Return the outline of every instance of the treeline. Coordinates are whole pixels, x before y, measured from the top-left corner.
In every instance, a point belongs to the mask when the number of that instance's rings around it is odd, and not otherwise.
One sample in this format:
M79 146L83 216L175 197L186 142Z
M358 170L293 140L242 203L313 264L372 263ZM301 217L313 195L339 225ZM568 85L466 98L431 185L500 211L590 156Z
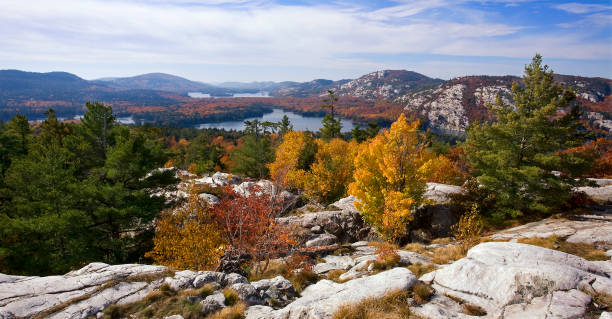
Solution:
M150 228L151 222L164 206L164 198L150 196L149 190L175 182L173 174L164 173L145 175L154 168L162 166L170 156L156 132L145 127L132 128L116 123L110 107L97 103L87 103L87 111L80 125L59 122L53 109L48 111L46 120L32 127L25 116L16 116L0 128L0 272L18 274L51 274L62 273L96 260L111 263L137 262L151 245L151 232L144 231Z

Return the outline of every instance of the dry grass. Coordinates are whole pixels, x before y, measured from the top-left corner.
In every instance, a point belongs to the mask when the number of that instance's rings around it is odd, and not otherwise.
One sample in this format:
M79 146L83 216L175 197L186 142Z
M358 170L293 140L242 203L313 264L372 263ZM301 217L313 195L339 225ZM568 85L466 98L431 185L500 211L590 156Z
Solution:
M443 247L436 249L433 253L433 262L437 264L447 264L450 262L455 261L462 258L466 256L468 248L467 249L465 245L459 244L455 245L451 245Z
M578 256L591 261L603 261L608 260L611 258L605 254L605 251L598 249L592 245L584 243L570 243L561 238L555 236L551 236L546 238L541 238L535 237L518 239L518 242L521 243L533 245L556 250Z
M368 298L357 304L349 304L341 306L336 312L333 317L335 319L396 319L413 318L411 315L409 310L410 304L409 300L412 296L411 291L405 290L401 290L388 293L380 298Z
M292 272L288 277L284 277L291 282L296 292L301 293L307 286L315 283L321 279L317 274L312 271L308 269L303 269L298 272Z
M465 303L462 305L465 314L473 316L485 316L487 313L484 309L478 306L467 303Z
M484 309L478 306L471 304L470 304L459 298L452 296L444 294L444 295L462 306L463 310L464 313L469 315L476 316L485 316L487 313Z
M245 312L246 306L244 303L240 302L235 305L230 307L228 307L224 308L208 317L208 319L244 319L245 317Z
M342 283L347 281L349 280L340 280L340 278L339 278L342 274L346 273L346 270L336 269L334 270L332 270L327 273L326 278L335 282Z
M417 317L410 314L410 307L425 303L429 301L434 292L432 287L421 282L418 282L408 290L397 290L386 293L384 296L376 298L375 297L367 298L358 303L347 304L340 307L333 316L334 319L406 319L412 318L416 319Z
M427 253L427 251L424 244L419 243L409 243L403 248L406 250L421 254L423 254Z
M409 266L407 268L418 278L425 274L430 272L436 270L436 266L432 264L427 264L417 263Z
M421 282L417 282L411 289L413 291L413 295L412 295L414 299L418 304L422 304L426 303L430 300L434 293L434 291L432 287Z
M435 244L450 244L451 240L451 238L449 237L446 237L442 238L437 238L431 241L433 242L430 243Z
M232 289L228 288L225 288L222 292L225 298L225 305L228 306L233 306L237 304L240 300L238 295L236 291Z

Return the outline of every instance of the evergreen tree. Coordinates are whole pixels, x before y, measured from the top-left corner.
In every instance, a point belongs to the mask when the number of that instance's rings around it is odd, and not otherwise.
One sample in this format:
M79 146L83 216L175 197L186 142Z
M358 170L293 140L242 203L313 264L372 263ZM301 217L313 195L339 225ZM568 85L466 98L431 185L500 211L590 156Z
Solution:
M582 165L579 154L563 154L558 152L568 148L583 144L584 136L578 131L579 106L573 103L576 94L553 81L553 74L546 65L542 66L542 58L537 54L529 65L525 67L524 86L514 83L512 87L512 93L515 106L505 105L498 96L496 106L490 107L496 116L496 122L473 125L468 131L465 146L468 161L475 169L474 173L483 191L488 191L495 204L490 213L497 219L518 216L525 212L547 212L565 201L580 172L576 169ZM562 116L558 112L572 108L570 112ZM561 172L560 176L555 171Z
M282 136L291 131L293 131L293 125L291 124L289 119L287 115L284 115L282 119L279 123L279 134Z
M342 127L340 119L334 119L330 114L326 114L322 121L322 126L320 130L321 134L321 138L328 140L335 138L341 138L341 131Z
M241 174L251 177L261 178L265 178L269 176L269 171L267 164L274 160L274 154L269 136L276 129L276 123L255 121L245 121L246 126L245 131L246 135L243 140L243 144L232 152L230 156L233 163L232 171Z
M214 171L217 166L223 167L221 160L224 154L224 151L222 147L216 144L211 143L210 139L206 134L202 134L195 138L187 149L185 156L186 167L194 166L194 170L193 173L197 174L206 173Z
M334 103L339 100L335 95L333 90L328 90L328 97L323 100L322 108L326 108L330 109L330 113L326 114L322 121L322 126L320 130L322 138L328 140L341 137L341 131L342 127L340 118L336 119L334 117Z

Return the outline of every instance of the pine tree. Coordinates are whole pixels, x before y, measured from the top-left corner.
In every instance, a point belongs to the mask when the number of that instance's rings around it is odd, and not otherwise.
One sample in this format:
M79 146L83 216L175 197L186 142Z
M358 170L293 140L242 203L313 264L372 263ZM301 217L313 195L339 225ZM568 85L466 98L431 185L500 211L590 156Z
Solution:
M530 64L525 67L524 86L514 82L512 89L514 106L503 104L498 96L496 106L489 106L496 116L496 122L473 125L468 131L465 148L468 161L474 168L474 173L483 191L488 191L496 204L489 213L498 219L518 216L526 212L547 212L564 201L569 196L572 186L576 184L575 178L579 173L577 169L580 158L577 154L561 154L562 150L583 144L584 136L580 133L578 120L580 113L577 104L573 104L576 95L571 91L554 82L553 73L546 65L542 65L541 55L536 55ZM569 109L568 113L564 115L559 113ZM561 172L560 176L555 171Z
M335 119L334 114L334 103L339 100L335 95L333 90L328 90L328 97L322 100L324 102L321 106L322 108L326 108L330 109L330 113L326 114L322 121L322 126L320 130L322 138L328 140L341 137L341 131L342 127L340 118Z

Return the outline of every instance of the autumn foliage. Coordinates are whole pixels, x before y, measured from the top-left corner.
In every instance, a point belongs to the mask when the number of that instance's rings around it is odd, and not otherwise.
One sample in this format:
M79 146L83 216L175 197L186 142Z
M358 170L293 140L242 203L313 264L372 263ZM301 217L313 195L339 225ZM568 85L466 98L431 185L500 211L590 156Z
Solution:
M389 130L384 131L361 148L354 161L355 168L354 181L349 187L349 192L359 200L356 204L356 208L360 210L365 221L374 226L379 233L387 240L396 240L405 235L406 226L413 218L413 210L422 203L427 179L427 172L432 171L428 167L432 165L432 156L426 151L425 144L418 130L418 122L409 123L403 113Z
M291 229L276 223L275 219L281 211L281 203L277 197L267 194L258 186L251 187L248 191L250 196L244 196L234 191L230 185L224 189L224 195L219 203L211 207L209 211L212 218L223 230L222 234L227 245L225 256L229 258L235 258L247 254L252 257L252 264L256 266L255 272L261 272L265 271L270 259L285 253L295 243Z
M241 256L249 255L256 272L263 272L270 259L286 252L295 242L290 230L276 223L275 219L280 211L280 203L274 197L264 193L257 186L249 189L249 196L244 196L234 191L230 185L223 189L220 203L210 206L201 200L197 194L193 194L186 205L175 210L163 214L156 223L156 231L154 241L154 249L146 255L159 263L181 269L213 269L221 257L236 259Z
M194 194L186 205L175 210L164 212L156 222L156 230L154 240L154 249L148 253L144 256L154 259L157 263L180 269L192 269L199 270L212 268L223 254L225 243L221 227L209 214L206 203Z

